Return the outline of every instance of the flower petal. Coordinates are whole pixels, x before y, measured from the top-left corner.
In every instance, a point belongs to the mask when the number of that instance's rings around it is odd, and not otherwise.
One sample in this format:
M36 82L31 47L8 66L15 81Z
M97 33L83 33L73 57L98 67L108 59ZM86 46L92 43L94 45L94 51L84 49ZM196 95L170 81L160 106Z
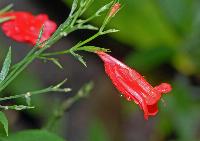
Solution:
M9 37L15 40L20 42L24 42L29 43L35 45L38 38L38 36L43 24L44 24L44 29L43 34L41 38L41 42L47 40L56 29L57 27L56 23L50 20L49 21L48 15L44 14L40 14L36 16L35 16L28 12L10 12L3 15L3 17L5 17L9 16L14 17L13 19L5 22L1 25L1 27L5 34Z

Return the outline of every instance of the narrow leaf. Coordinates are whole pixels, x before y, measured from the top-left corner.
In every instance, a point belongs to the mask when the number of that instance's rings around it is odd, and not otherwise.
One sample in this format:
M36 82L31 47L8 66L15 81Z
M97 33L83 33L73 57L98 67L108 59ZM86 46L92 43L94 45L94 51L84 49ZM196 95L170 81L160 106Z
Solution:
M2 124L6 134L8 137L8 121L4 113L0 111L0 123Z
M13 4L10 4L8 5L4 8L1 10L0 9L0 14L8 11L13 7Z
M69 15L70 16L72 16L76 9L78 4L78 0L74 0L72 6L71 11Z
M57 66L61 69L63 68L59 61L57 60L59 59L53 58L43 57L39 57L37 58L42 59L46 62L47 61L51 61Z
M57 59L53 58L51 58L52 62L61 69L63 68L59 61Z
M88 24L89 25L83 25L79 28L82 29L95 30L99 30L97 29L99 28L92 25Z
M86 63L83 59L83 56L80 55L75 53L72 51L71 50L71 54L78 60L86 67L87 67Z
M9 71L10 66L11 62L11 47L10 47L4 62L3 65L0 75L0 83L5 79Z
M38 38L36 44L37 46L39 44L42 37L42 36L44 29L44 24L43 24L40 30Z
M93 52L94 53L98 51L109 52L111 52L110 49L102 48L94 46L84 46L77 49L80 50L89 52Z
M0 23L6 22L7 21L13 18L11 17L3 17L5 18L0 18Z
M105 5L98 10L95 14L96 16L100 16L101 13L109 9L110 9L110 8L113 3L112 0L111 2Z
M119 32L119 30L115 29L111 29L104 31L103 34L107 34L112 33Z

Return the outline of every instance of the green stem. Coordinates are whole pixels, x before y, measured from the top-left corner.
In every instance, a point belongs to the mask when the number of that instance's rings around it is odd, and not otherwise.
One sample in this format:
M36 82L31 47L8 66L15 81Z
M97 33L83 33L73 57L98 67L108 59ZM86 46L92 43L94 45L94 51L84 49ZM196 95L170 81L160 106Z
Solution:
M52 116L45 127L46 129L51 130L52 130L52 129L55 125L63 116L66 111L75 103L80 99L83 98L87 97L90 93L93 88L93 84L94 83L90 82L86 84L77 92L77 94L75 96L65 100L57 107L59 108L55 110Z
M6 78L0 85L0 92L7 86L3 86L14 76L15 72L16 74L18 70L26 63L30 56L32 56L38 47L38 45L36 45L26 56L24 59L14 66L11 68L13 69Z
M51 56L63 54L67 54L71 52L69 51L75 51L80 50L78 48L84 45L89 42L90 42L99 36L102 35L99 31L98 33L97 33L84 41L77 44L73 47L67 50L61 51L51 53L47 53L40 55L45 57L50 56Z
M35 107L30 106L20 105L16 105L8 106L0 105L0 109L7 110L20 110L31 109Z
M34 91L29 92L17 95L15 95L7 97L0 98L0 101L2 101L14 99L25 97L29 96L27 97L29 97L33 95L35 95L51 92L56 92L54 91L59 92L68 92L72 90L69 88L60 89L62 88L57 88L50 86L52 87L49 87L45 89Z
M19 64L18 63L15 69L14 67L14 69L0 85L0 92L8 86L22 71L36 58L41 54L47 49L50 47L63 37L64 36L60 36L60 34L56 34L58 35L55 37L56 38L50 39L45 43L44 47L40 49L36 52L35 52L38 48L39 45L36 45L28 54ZM68 34L76 30L78 28L76 27L71 27L73 28L67 27L70 29L66 29L65 33L66 31Z
M45 128L48 130L52 130L52 129L56 123L58 121L62 118L65 112L66 111L77 101L81 98L82 97L80 97L76 95L77 96L75 96L64 101L59 107L56 111L54 111L53 115L49 121L48 122Z

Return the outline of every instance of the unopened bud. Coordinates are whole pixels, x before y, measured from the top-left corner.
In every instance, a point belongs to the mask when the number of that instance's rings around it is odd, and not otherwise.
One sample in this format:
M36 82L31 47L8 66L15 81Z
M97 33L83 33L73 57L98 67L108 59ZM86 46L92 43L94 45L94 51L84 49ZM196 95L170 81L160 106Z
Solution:
M118 11L120 9L121 5L120 3L115 3L111 9L110 14L109 12L109 17L111 17L115 15Z

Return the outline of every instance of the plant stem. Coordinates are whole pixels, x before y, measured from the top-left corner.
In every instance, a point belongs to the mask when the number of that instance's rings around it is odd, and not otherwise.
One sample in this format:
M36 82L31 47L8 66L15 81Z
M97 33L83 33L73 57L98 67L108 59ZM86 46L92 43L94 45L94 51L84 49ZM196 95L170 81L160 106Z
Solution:
M54 91L59 92L68 92L72 90L69 88L60 89L62 88L57 88L50 86L52 87L49 87L45 89L34 91L21 94L17 95L15 95L7 97L0 98L0 101L11 100L12 99L21 98L25 97L24 98L28 96L29 97L33 95L41 94L51 92L56 92Z
M98 32L92 36L84 41L77 44L73 47L67 50L61 51L50 53L46 53L41 55L41 56L46 57L47 56L51 56L63 54L67 54L71 52L69 51L77 51L79 47L80 47L93 40L102 34L99 32Z
M90 83L85 84L77 93L76 95L63 101L58 107L58 109L56 109L53 113L52 117L50 119L47 123L47 124L44 128L48 130L52 130L52 129L57 122L61 119L66 111L75 103L80 99L88 96L93 88L93 82L88 82Z
M20 110L31 109L35 107L30 106L20 105L16 105L8 106L0 105L0 109L7 110Z
M54 37L56 38L51 38L47 41L43 47L44 48L42 48L37 51L35 50L37 50L39 45L36 45L26 56L19 64L18 63L15 69L14 67L14 69L0 85L0 92L8 86L22 71L36 58L47 49L57 42L57 41L63 37L64 36L60 36L60 34L56 34L58 35ZM71 29L66 29L66 32L68 32L68 34L72 32L78 28L76 27L71 27L73 28L67 27Z

